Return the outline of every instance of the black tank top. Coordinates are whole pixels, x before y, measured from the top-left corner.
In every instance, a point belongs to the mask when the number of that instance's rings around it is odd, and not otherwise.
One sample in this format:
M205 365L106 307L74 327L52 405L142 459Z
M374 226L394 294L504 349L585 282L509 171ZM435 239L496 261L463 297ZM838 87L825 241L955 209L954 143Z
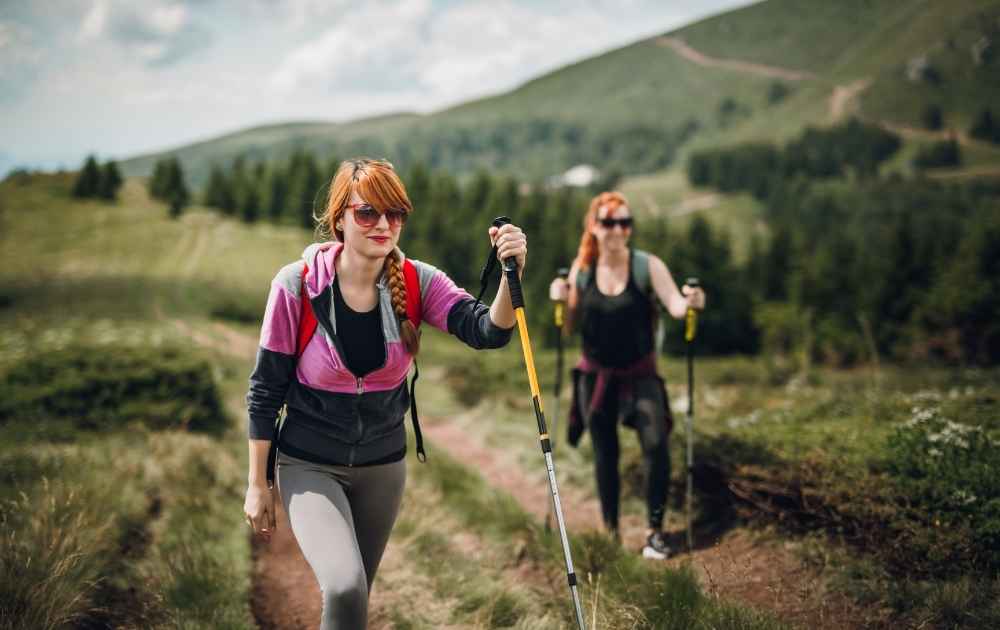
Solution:
M580 296L581 330L584 354L589 358L606 367L627 367L652 352L654 348L652 309L650 298L641 291L634 281L632 266L635 257L630 250L628 280L625 290L615 296L607 296L598 291L596 273L596 260L592 267L590 279Z
M333 287L337 335L340 340L346 356L342 357L348 368L356 377L362 377L384 365L386 361L385 339L381 322L381 314L378 302L371 311L360 313L353 310L346 304L340 289L338 277L334 276Z

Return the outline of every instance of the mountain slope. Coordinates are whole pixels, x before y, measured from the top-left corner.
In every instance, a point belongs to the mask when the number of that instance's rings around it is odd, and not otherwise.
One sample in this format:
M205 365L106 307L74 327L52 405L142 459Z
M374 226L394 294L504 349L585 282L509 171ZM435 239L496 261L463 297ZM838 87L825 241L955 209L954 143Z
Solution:
M928 105L941 106L945 123L964 130L973 116L991 103L1000 102L1000 0L958 0L954 2L849 0L837 3L795 0L771 0L707 19L667 34L669 38L655 37L564 67L507 92L426 115L403 114L340 124L308 123L263 127L124 162L125 174L147 174L156 158L170 152L181 157L195 185L204 181L211 163L225 164L241 153L253 160L283 158L300 146L328 155L370 154L389 157L402 168L416 160L463 174L485 167L517 174L523 178L541 177L587 161L626 172L652 172L666 167L686 148L755 139L785 139L799 132L804 125L830 123L834 113L858 113L872 120L917 126ZM754 64L777 68L777 73L753 72Z

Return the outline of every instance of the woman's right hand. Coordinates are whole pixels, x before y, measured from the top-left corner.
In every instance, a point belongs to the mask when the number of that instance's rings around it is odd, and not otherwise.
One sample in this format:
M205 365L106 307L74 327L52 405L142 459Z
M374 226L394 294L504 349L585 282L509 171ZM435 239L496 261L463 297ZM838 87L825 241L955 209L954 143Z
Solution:
M262 536L265 542L269 541L276 528L275 503L275 491L270 487L264 484L250 484L247 489L244 506L245 517L248 524L253 529L254 533Z
M569 283L567 279L562 277L557 277L551 282L549 290L550 300L558 302L565 302L568 300L569 292Z

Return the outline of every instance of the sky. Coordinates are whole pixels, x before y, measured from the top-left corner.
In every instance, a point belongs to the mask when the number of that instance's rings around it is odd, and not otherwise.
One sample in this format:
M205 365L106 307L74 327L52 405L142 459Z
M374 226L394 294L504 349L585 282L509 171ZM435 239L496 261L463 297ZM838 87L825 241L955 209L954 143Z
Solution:
M532 2L511 0L0 0L0 175L16 165L37 168L77 168L88 153L118 159L178 146L255 125L296 120L342 121L397 111L431 112L463 101L513 89L526 81L567 64L678 27L707 16L748 4L749 0L553 0Z

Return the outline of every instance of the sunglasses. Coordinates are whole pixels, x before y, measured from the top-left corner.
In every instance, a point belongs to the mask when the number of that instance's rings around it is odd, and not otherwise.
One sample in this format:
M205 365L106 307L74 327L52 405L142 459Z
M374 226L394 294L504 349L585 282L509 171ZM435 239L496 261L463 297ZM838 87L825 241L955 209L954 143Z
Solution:
M625 217L623 218L606 218L598 219L598 222L605 228L611 229L616 225L620 226L623 229L630 229L633 225L633 217Z
M368 203L362 204L349 204L347 207L352 209L355 223L360 227L365 229L369 229L377 225L383 213L380 212ZM402 209L389 209L384 214L390 227L395 227L404 225L407 219L408 214L406 210Z

